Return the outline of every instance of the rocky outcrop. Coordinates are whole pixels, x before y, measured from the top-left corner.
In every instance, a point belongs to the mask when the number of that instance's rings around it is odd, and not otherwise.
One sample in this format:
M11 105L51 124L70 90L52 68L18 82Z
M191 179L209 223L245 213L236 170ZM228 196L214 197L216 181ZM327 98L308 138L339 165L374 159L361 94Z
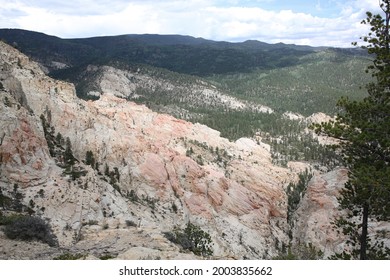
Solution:
M342 252L345 245L345 240L336 230L333 225L334 219L340 215L338 208L339 204L337 200L340 191L343 187L348 178L348 173L346 169L338 169L325 174L314 176L310 181L305 194L297 210L294 214L293 221L294 224L292 233L293 237L293 244L311 244L316 248L320 250L324 253L324 257L327 257L335 252Z
M122 258L143 258L149 255L153 257L158 250L163 258L193 258L191 254L183 255L178 247L166 239L163 233L185 225L189 220L211 234L215 258L269 258L278 253L278 244L287 243L286 202L285 185L295 178L295 174L287 169L272 165L269 149L252 141L244 140L234 143L220 137L218 132L200 124L194 124L153 112L147 108L115 96L119 84L105 84L99 101L86 101L77 99L74 85L47 77L34 62L0 41L1 92L2 100L0 107L0 126L2 130L0 150L1 166L0 188L11 197L14 184L23 192L25 206L31 203L36 214L49 219L62 247L71 250L86 250L98 255L108 251ZM46 120L46 130L62 139L69 139L76 164L66 167L60 164L62 159L52 155L41 119ZM92 152L96 165L86 165L86 151Z

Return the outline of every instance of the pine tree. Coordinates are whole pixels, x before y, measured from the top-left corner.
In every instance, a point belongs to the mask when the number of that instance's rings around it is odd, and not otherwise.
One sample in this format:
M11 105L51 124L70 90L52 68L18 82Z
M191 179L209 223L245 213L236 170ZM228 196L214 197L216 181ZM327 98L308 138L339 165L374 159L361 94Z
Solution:
M65 145L64 158L65 163L70 166L71 164L72 166L75 162L75 159L73 155L71 142L68 136L66 139Z
M390 35L389 31L390 13L390 0L382 0L380 6L384 13L375 15L367 11L367 18L361 22L370 25L371 29L367 36L361 37L366 45L362 47L367 50L369 54L373 55L373 63L367 67L367 72L371 73L374 79L366 86L368 95L362 101L353 101L347 98L341 98L338 103L341 112L337 116L335 121L315 125L316 132L339 139L340 143L338 147L349 170L349 178L339 198L341 208L347 210L348 216L337 219L336 223L349 238L349 243L352 250L339 255L337 257L366 259L389 258L389 250L380 242L371 242L368 232L368 222L373 221L384 221L390 219L390 108L389 100L390 94Z
M95 168L95 160L92 150L91 152L90 150L86 152L85 164L92 166L92 168Z

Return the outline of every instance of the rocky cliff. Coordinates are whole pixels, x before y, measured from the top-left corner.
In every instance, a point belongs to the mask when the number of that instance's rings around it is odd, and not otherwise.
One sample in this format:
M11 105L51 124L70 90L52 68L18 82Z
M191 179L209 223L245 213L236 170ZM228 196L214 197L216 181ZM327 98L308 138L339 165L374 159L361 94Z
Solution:
M82 250L95 255L106 251L124 258L139 258L157 255L163 258L182 258L195 257L187 252L185 257L178 246L166 239L163 234L190 222L199 226L212 236L214 258L270 258L278 253L278 244L288 243L286 216L286 202L285 185L297 176L291 170L272 165L269 150L249 139L242 139L234 143L220 137L218 132L200 124L194 124L153 112L147 108L117 97L117 85L104 84L100 99L96 101L86 101L76 98L74 85L47 77L38 65L16 50L1 42L0 49L1 112L0 116L1 138L0 154L1 162L1 175L0 186L3 193L11 197L15 187L22 193L24 205L29 205L35 214L48 219L63 249ZM73 158L71 162L64 160L67 150Z

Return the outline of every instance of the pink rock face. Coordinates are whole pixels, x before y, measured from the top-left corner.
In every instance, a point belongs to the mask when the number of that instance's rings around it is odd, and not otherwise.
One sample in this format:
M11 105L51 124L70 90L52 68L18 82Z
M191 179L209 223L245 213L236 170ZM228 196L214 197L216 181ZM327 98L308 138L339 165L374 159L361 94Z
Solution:
M310 182L305 195L302 200L298 209L295 214L296 221L293 233L294 237L294 241L298 244L311 244L323 251L326 257L335 252L339 251L343 245L344 240L336 231L332 223L339 214L337 196L347 180L348 171L345 169L339 169L325 174L314 176Z
M337 197L340 191L344 185L347 179L348 172L346 169L342 169L335 173L335 178L330 178L322 176L315 176L311 182L307 190L307 199L313 203L313 207L320 209L329 210L334 210L338 206Z
M145 177L148 180L152 182L156 185L158 186L162 186L167 183L168 175L166 171L164 162L158 154L148 153L146 154L145 155L145 160L139 167L141 172Z
M34 184L38 181L47 176L49 166L52 162L43 133L35 123L36 119L30 116L25 111L21 110L18 114L7 121L8 127L4 126L2 130L10 133L5 133L0 148L0 156L2 163L2 169L6 175L13 180L13 182L23 187L27 187L31 184ZM5 114L3 118L8 117Z

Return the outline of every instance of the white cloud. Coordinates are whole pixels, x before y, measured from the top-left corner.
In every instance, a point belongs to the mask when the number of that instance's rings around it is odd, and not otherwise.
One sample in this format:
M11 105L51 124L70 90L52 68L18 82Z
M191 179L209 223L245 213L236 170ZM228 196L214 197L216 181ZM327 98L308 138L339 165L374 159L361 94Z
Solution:
M332 0L340 9L339 16L326 18L314 16L308 13L298 13L290 10L274 11L262 9L253 5L249 6L243 5L248 1L238 0L227 1L231 6L226 6L226 2L222 5L220 0L209 1L203 0L167 0L163 1L141 0L126 1L122 0L113 0L61 1L35 0L25 1L19 0L12 2L0 0L0 21L1 27L12 27L38 31L67 38L138 33L181 34L217 40L238 41L253 39L269 42L279 42L314 45L350 46L350 42L358 40L360 36L366 34L366 30L360 23L367 10L378 10L378 0L340 1ZM265 2L269 4L273 0L261 0L257 3Z

